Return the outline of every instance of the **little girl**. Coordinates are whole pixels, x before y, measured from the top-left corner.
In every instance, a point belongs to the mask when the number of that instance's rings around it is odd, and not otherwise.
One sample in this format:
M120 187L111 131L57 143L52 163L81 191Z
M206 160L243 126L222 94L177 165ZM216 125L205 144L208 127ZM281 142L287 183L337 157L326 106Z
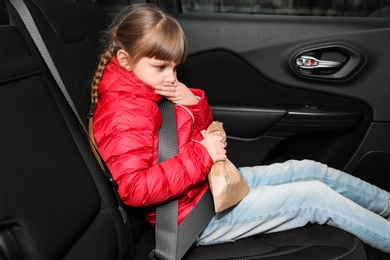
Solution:
M187 44L183 31L177 21L154 7L143 5L136 5L127 10L122 18L108 33L108 41L106 49L102 55L92 83L92 104L96 106L94 114L94 134L100 152L118 185L121 199L129 206L142 208L148 221L155 225L155 206L179 198L179 223L183 220L208 189L207 175L213 163L226 159L226 152L222 137L215 135L205 138L201 134L213 120L211 110L204 92L199 89L188 88L176 79L176 67L186 60ZM389 193L357 178L317 162L307 160L299 161L292 160L267 166L243 167L239 169L252 190L239 204L215 215L198 239L199 245L229 242L255 234L281 231L304 226L308 223L328 224L345 230L357 236L364 242L385 252L390 253ZM157 104L164 96L175 104L177 119L179 155L158 164L158 133L163 120Z

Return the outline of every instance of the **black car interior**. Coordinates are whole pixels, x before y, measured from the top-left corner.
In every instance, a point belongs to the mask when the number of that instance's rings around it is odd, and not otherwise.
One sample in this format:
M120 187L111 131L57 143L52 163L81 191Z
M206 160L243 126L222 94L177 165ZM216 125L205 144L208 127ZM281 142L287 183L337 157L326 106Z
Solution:
M146 259L155 246L155 231L142 217L139 210L125 206L126 215L119 208L123 207L117 198L113 186L102 172L88 145L87 135L57 84L14 6L10 0L0 0L0 136L1 140L0 151L1 164L0 179L0 260L35 259ZM64 0L25 0L20 2L24 3L30 12L69 94L86 126L89 106L89 85L101 48L100 40L111 19L112 14L129 3L125 1L112 1ZM367 259L362 242L353 235L334 227L309 224L302 228L272 234L260 235L226 244L191 248L183 259L254 259L263 258L286 259ZM345 117L352 119L346 123L354 125L361 115L348 111L339 115L341 122ZM285 110L275 110L275 114L285 115ZM272 129L275 134L282 134L282 130ZM267 127L261 124L254 127ZM219 110L214 110L216 117ZM253 122L248 118L248 124Z

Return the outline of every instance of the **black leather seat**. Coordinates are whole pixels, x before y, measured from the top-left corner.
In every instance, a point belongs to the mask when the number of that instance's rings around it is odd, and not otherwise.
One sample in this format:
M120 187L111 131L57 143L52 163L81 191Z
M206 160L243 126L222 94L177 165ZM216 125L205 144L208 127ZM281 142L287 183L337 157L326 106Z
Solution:
M8 0L7 6L15 26L11 26L1 0L0 5L0 67L0 114L1 122L0 135L3 140L0 151L2 169L0 175L0 259L128 259L128 252L132 253L132 259L145 259L154 246L154 230L140 216L136 209L128 209L128 218L131 228L131 234L126 234L126 226L123 222L113 190L101 172L92 155L80 130L76 119L50 75L28 34ZM69 92L81 115L85 118L89 104L88 82L99 52L98 39L108 20L106 13L93 1L48 0L25 0L42 35ZM366 259L362 243L355 236L329 226L309 225L303 228L273 234L257 236L229 244L191 248L184 259L241 259L245 257L288 259Z
M0 179L0 259L127 259L128 238L121 215L118 210L118 203L112 193L112 187L108 184L79 129L78 124L59 90L50 78L44 76L42 69L21 35L17 27L10 25L4 2L0 2L0 115L1 121L0 134L1 138L0 153L1 162Z

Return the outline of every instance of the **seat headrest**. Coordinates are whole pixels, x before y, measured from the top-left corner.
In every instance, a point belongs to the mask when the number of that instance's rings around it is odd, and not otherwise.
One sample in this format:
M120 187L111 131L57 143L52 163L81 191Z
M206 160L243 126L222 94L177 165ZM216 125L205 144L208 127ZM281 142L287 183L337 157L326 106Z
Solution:
M78 7L79 2L73 1L65 1L39 0L35 0L34 2L44 15L52 27L54 31L58 36L64 43L73 43L82 41L86 38L86 34L85 27L80 10L79 5Z
M10 24L9 23L9 17L6 6L5 1L6 0L0 0L0 25Z

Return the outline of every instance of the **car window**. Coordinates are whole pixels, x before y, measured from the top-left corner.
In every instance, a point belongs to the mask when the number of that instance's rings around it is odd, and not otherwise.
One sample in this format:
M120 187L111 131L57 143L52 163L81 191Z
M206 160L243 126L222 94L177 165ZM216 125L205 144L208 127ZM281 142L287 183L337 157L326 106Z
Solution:
M390 0L182 0L183 8L184 12L203 12L226 13L264 14L281 15L294 15L317 16L335 16L358 17L390 17Z

